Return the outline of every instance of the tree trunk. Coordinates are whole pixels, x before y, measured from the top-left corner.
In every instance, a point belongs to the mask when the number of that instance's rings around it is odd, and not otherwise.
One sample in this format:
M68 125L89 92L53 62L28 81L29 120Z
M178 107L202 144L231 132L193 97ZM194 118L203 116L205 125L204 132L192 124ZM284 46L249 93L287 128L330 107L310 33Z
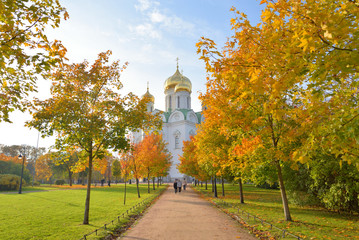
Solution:
M84 187L85 183L85 175L83 171L82 176L82 184Z
M157 179L157 188L159 188L160 178L159 176Z
M278 178L280 187L282 200L284 212L286 222L287 221L292 221L291 214L290 216L289 206L286 193L284 184L283 180L281 167L279 161L277 160L275 161L276 165L278 174Z
M224 178L223 177L221 178L222 184L222 196L224 197L225 196L224 183Z
M213 181L214 183L214 197L217 198L218 198L218 195L216 182L216 178L215 176Z
M150 179L149 178L150 176L148 171L148 179L147 177L148 185L148 193L150 193Z
M240 199L240 203L243 204L244 203L243 188L242 184L242 180L243 179L239 178L239 185Z
M212 192L213 194L214 192L214 178L212 176L211 179L212 187L211 185L212 189L211 188Z
M86 197L85 210L83 224L89 224L89 217L90 199L91 184L92 172L92 165L93 161L92 146L92 142L91 140L89 152L89 168L87 186L87 192Z
M139 199L140 197L139 184L139 180L140 179L136 178L136 184L138 196Z
M72 174L71 170L68 170L69 176L69 186L72 186Z
M125 174L125 178L124 181L125 179L124 183L125 181L124 194L124 206L126 203L126 196L127 190L126 185L127 181L127 177Z
M201 189L203 186L203 182L201 180Z
M207 179L205 182L205 190L208 190L207 185Z
M152 180L153 184L153 190L155 190L155 178L154 176Z

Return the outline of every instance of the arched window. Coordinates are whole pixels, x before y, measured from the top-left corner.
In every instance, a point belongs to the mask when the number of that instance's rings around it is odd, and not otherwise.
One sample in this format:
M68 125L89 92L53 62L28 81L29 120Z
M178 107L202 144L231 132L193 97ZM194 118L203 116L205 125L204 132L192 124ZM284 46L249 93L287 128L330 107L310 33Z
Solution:
M180 96L178 96L177 99L177 108L180 108Z
M179 149L179 136L175 136L175 149Z
M171 104L172 106L172 100L170 95L169 97L169 108L172 108Z

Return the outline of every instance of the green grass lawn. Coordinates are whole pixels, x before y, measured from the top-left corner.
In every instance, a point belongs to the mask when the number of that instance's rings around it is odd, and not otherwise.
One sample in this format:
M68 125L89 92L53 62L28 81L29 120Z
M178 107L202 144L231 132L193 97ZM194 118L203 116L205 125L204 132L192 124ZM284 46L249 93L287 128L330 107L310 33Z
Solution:
M146 198L159 192L158 190L154 191L151 188L151 194L147 194L147 185L140 185L141 199L138 198L135 184L127 185L127 196L126 205L124 205L124 184L119 185L113 185L110 187L97 187L91 189L90 214L90 225L82 225L85 207L86 189L64 189L52 191L24 192L23 194L9 193L8 194L0 193L0 239L80 239L83 235L92 231L100 227L114 219L132 206L142 201ZM31 188L24 189L31 191ZM163 185L161 189L167 187Z
M35 191L39 191L56 190L60 188L55 185L49 186L51 185L42 185L40 186L33 186L35 187L30 186L26 186L22 187L22 192ZM16 193L20 190L18 189L9 191L7 192L12 192ZM2 193L4 193L0 191L0 195Z
M353 216L348 214L331 212L324 209L309 207L301 207L294 205L290 205L290 210L293 222L283 221L284 217L284 214L279 190L273 190L256 188L252 185L244 185L244 198L245 204L239 204L239 194L238 185L225 184L225 197L222 197L222 188L220 184L218 184L217 189L219 197L227 202L231 203L243 210L264 220L278 227L286 230L298 236L308 239L359 239L359 216L357 215ZM203 184L203 187L197 187L197 189L212 196L211 185L208 185L208 189L206 192ZM227 209L231 212L237 212L237 209ZM258 228L261 228L261 224L257 223ZM280 232L277 232L273 231L273 235ZM249 223L254 225L254 221Z

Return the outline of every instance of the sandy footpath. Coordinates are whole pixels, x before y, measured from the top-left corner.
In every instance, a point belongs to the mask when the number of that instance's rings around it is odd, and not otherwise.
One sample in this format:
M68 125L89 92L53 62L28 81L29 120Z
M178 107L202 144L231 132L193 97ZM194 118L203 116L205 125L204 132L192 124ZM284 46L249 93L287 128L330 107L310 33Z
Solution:
M172 186L167 189L157 201L139 221L119 239L124 240L160 240L164 239L175 240L179 239L184 240L190 239L199 240L204 239L208 240L213 239L223 240L232 239L257 239L241 228L237 222L216 208L204 199L200 198L198 194L190 188L175 195Z

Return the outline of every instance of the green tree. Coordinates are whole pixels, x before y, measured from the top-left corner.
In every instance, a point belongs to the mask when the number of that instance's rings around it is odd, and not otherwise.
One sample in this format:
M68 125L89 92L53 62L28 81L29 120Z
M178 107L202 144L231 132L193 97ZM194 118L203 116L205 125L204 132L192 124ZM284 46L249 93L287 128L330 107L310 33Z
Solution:
M59 166L64 169L68 176L69 185L72 186L73 178L74 168L78 163L79 159L77 154L75 151L69 152L64 152L58 151L60 152L53 152L51 155L54 164Z
M116 179L116 184L118 179L119 178L121 177L121 164L119 160L117 159L113 161L112 166L112 174Z
M11 1L1 1L0 4L0 121L11 122L8 114L16 109L23 111L26 107L26 103L25 99L29 92L36 91L36 81L39 74L45 74L54 66L64 58L66 50L59 41L49 41L45 33L46 27L50 27L55 28L59 26L62 16L66 21L68 14L60 4L58 0L13 0Z
M64 64L52 74L53 85L51 91L53 97L45 101L35 100L33 111L33 119L27 123L27 126L34 127L40 131L42 135L47 136L57 133L56 146L59 149L76 147L82 150L87 158L88 174L88 180L84 219L83 224L89 224L89 216L91 181L94 160L103 158L107 149L118 150L128 149L129 143L126 137L127 131L148 127L150 126L144 126L149 123L148 119L152 119L152 115L146 113L145 101L143 101L131 93L123 97L118 93L122 86L120 79L120 74L126 65L121 68L118 61L108 64L111 51L104 53L100 53L98 58L91 67L87 61L77 64ZM84 161L81 155L80 160Z

